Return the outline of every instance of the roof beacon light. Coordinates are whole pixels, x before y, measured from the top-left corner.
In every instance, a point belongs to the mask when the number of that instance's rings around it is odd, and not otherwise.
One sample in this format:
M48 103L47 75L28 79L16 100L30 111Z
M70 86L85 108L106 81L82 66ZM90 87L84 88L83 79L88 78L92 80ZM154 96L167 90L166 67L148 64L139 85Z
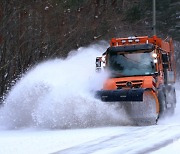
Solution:
M131 43L134 41L131 39L129 39L128 42Z
M135 36L131 36L127 38L130 40L131 38L132 40L137 38Z
M132 36L131 39L136 39L136 37L134 36Z
M135 39L136 44L137 43L141 41L139 39Z
M123 40L120 42L125 43L126 43L126 40Z

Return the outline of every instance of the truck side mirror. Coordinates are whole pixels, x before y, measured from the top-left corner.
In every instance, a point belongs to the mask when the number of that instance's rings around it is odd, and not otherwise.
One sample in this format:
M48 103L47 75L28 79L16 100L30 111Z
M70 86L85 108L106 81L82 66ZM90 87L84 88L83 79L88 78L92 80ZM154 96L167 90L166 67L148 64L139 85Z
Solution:
M101 70L101 57L96 57L96 69L97 71Z

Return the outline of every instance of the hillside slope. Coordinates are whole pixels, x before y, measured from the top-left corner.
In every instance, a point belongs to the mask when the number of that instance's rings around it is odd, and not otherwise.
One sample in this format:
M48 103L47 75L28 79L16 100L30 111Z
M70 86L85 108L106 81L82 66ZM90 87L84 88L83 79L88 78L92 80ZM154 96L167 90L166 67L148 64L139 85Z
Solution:
M14 0L9 1L5 0L2 0L0 7L0 24L1 44L0 48L1 52L0 59L0 82L2 86L0 88L0 94L2 95L10 85L11 81L15 79L24 72L29 67L36 64L41 61L51 58L60 57L66 57L69 51L92 43L96 43L100 40L108 40L113 37L123 37L135 35L152 35L152 1L142 0L80 0L76 1L72 0L44 0L46 1L37 0L33 1L29 0L19 0L18 2ZM157 0L157 28L158 36L165 38L169 36L176 40L176 49L179 50L180 32L180 4L178 0ZM177 59L179 56L177 51ZM178 59L178 64L180 63Z

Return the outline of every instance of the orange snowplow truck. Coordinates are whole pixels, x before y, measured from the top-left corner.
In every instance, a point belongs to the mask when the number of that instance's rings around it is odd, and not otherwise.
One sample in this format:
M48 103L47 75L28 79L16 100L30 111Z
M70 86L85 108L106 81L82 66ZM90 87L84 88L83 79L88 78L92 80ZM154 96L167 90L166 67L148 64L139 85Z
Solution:
M110 102L114 103L119 104L120 107L123 107L129 117L135 125L147 125L156 124L159 117L163 117L167 115L172 115L174 112L176 104L176 97L174 85L175 81L176 74L175 67L174 50L172 42L172 39L165 41L155 36L151 37L144 36L140 37L116 38L111 38L110 46L102 56L103 57L96 57L96 70L104 69L111 73L110 74L109 78L105 81L102 89L96 92L96 97L106 102Z

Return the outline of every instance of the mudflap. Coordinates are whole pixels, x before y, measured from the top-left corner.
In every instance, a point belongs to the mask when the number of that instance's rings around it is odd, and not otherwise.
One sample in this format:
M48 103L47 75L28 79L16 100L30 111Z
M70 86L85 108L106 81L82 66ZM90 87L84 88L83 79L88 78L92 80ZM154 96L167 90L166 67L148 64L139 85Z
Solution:
M153 94L152 90L144 89L130 89L128 90L106 90L98 91L96 94L96 96L102 100L111 104L115 103L124 108L125 111L129 117L130 120L132 121L133 125L138 125L142 126L147 125L153 125L157 123L158 116L157 111L157 103L156 105L157 98L154 97L157 97Z

